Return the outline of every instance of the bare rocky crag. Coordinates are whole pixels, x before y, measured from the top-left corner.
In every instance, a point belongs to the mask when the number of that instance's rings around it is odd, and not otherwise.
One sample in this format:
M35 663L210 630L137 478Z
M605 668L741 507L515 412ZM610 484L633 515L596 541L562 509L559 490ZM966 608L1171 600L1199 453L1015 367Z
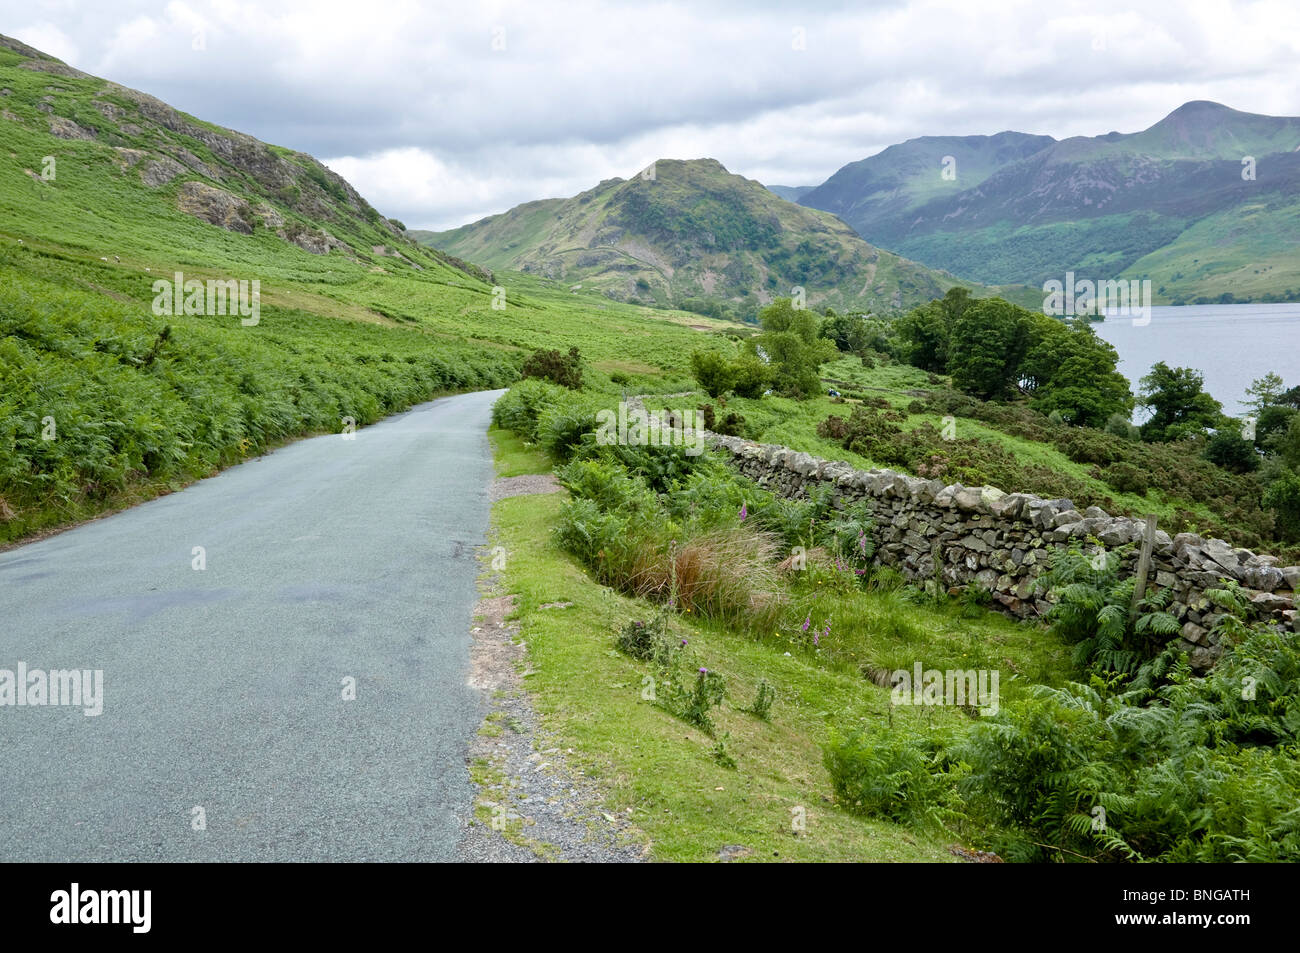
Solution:
M1040 617L1052 604L1034 583L1050 562L1052 554L1078 542L1087 552L1119 550L1121 571L1135 572L1145 520L1111 516L1096 506L1079 512L1069 499L1043 499L1028 493L1006 493L992 486L970 487L914 477L888 470L863 471L786 448L710 433L707 438L732 466L775 494L802 499L816 486L832 485L836 499L846 504L864 501L874 516L875 562L894 567L914 582L936 578L950 586L977 584L990 590L997 605L1020 618ZM1223 653L1213 626L1221 614L1204 593L1232 579L1239 583L1260 618L1300 632L1295 600L1300 567L1278 567L1277 559L1185 532L1175 536L1156 530L1148 588L1173 591L1169 610L1182 624L1180 642L1196 671L1207 671Z

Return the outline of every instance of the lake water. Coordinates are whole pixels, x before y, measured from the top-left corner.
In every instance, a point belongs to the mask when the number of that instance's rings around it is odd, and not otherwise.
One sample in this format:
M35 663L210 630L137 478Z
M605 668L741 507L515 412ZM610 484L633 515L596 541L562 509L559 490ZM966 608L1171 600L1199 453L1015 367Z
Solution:
M1300 303L1152 307L1150 324L1135 326L1132 318L1114 317L1092 324L1098 335L1116 347L1120 358L1119 369L1129 380L1136 397L1140 380L1158 360L1172 367L1191 367L1203 372L1206 390L1223 404L1225 412L1236 417L1246 414L1241 402L1250 383L1271 371L1280 375L1288 388L1300 384ZM1135 413L1135 420L1142 420L1142 411Z

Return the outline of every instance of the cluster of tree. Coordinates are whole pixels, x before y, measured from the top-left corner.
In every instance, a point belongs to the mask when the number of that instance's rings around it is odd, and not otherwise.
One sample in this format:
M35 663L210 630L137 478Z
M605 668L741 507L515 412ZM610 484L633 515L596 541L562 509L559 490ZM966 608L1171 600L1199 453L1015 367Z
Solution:
M982 400L1004 400L1021 396L1029 398L1032 406L1046 414L1056 413L1068 423L1101 428L1114 414L1130 415L1135 403L1125 378L1117 370L1118 355L1112 346L1098 337L1086 321L1065 322L1023 308L999 298L974 300L964 288L951 288L944 297L920 306L894 322L899 357L929 372L950 374L955 387Z
M1170 368L1161 361L1142 380L1142 406L1151 409L1151 417L1140 428L1143 440L1166 442L1209 434L1203 455L1213 463L1238 474L1258 473L1262 505L1274 511L1277 535L1288 542L1300 541L1300 386L1287 389L1281 377L1272 372L1253 382L1247 390L1249 415L1244 421L1223 415L1220 403L1204 391L1202 374L1188 368Z
M692 371L696 379L710 396L717 397L730 393L743 397L760 397L770 389L782 395L802 399L818 393L820 389L819 366L837 356L836 346L822 334L823 319L811 311L794 307L790 298L780 298L762 310L759 317L762 330L744 341L739 354L729 357L716 351L696 351L691 356Z
M1251 449L1261 454L1258 476L1263 490L1262 504L1274 511L1276 535L1289 542L1300 542L1300 385L1287 389L1279 375L1271 373L1255 381L1247 391L1253 426Z

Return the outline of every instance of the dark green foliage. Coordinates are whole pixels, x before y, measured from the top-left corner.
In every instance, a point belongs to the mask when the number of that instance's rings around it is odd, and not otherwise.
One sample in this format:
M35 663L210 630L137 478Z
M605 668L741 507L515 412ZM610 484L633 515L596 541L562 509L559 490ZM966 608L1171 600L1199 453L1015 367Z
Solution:
M1033 326L1032 341L1023 363L1015 372L1032 398L1032 406L1044 413L1059 412L1065 421L1076 426L1100 427L1117 417L1126 420L1133 410L1134 400L1125 377L1117 370L1118 356L1113 346L1098 337L1086 321L1069 325L1035 314L1031 320Z
M948 368L956 387L981 399L1004 399L1016 392L1020 368L1031 342L1032 312L997 298L977 302L966 309L950 327Z
M527 379L519 382L510 388L493 406L492 415L494 424L503 429L510 430L531 441L537 441L539 419L543 410L558 399L562 392L557 385L538 379Z
M1148 472L1126 462L1118 462L1102 471L1102 476L1108 485L1118 492L1144 495L1150 490L1150 481Z
M909 312L894 322L894 329L898 339L897 352L904 360L927 371L943 373L948 370L951 330L973 302L967 289L954 287L948 290L942 299L929 302Z
M820 336L820 320L810 311L794 308L791 299L781 298L763 310L760 315L764 332L746 341L748 352L756 357L761 353L772 370L772 388L784 396L807 398L822 391L818 374L821 365L836 355L835 345Z
M1141 603L1137 616L1129 616L1135 585L1133 577L1121 578L1118 571L1119 557L1113 552L1084 553L1077 544L1054 555L1049 571L1038 579L1039 589L1053 593L1057 600L1047 616L1055 631L1074 644L1073 661L1080 670L1110 674L1133 675L1141 663L1155 656L1180 629L1177 620L1164 610L1168 600L1168 592L1150 590Z
M903 415L896 411L882 411L866 405L856 405L848 419L832 414L818 425L818 433L871 460L878 465L903 469L924 477L972 485L990 484L1008 488L1034 487L1037 492L1065 496L1078 502L1089 498L1089 489L1080 479L1048 468L1024 463L1000 444L974 438L944 439L942 432L928 421L906 432L900 425ZM936 408L946 413L948 404L940 398Z
M729 412L716 426L716 432L723 435L742 437L746 436L745 417L735 412Z
M1279 537L1289 542L1300 542L1300 475L1288 470L1280 477L1268 485L1263 496L1263 505L1274 510L1276 530Z
M1225 427L1207 441L1204 454L1205 458L1216 465L1235 473L1249 473L1259 468L1260 458L1256 452L1252 441L1245 440L1235 430Z
M1144 440L1163 442L1173 441L1219 427L1223 419L1221 404L1203 390L1203 375L1198 371L1187 368L1171 368L1163 362L1157 362L1142 380L1140 405L1151 410L1153 414L1140 428Z
M242 327L237 319L194 316L153 317L148 308L21 275L0 261L0 494L0 542L155 489L194 479L288 439L312 432L338 432L348 416L360 427L443 392L503 386L516 374L501 354L416 333L265 309L257 327Z
M926 399L924 407L937 416L949 414L972 417L1009 434L1051 445L1075 459L1096 462L1094 474L1119 492L1161 491L1168 496L1201 504L1216 515L1198 515L1195 520L1199 531L1226 538L1246 547L1265 548L1287 561L1300 558L1300 554L1277 547L1283 537L1274 529L1274 512L1256 504L1260 487L1252 475L1234 474L1203 459L1200 437L1174 443L1140 443L1092 429L1052 425L1047 418L1023 405L976 401L951 391L940 390ZM989 483L1008 489L1032 487L1034 491L1067 497L1082 505L1093 502L1115 513L1114 507L1103 499L1095 499L1090 488L1043 468L1024 467L1012 455L957 451L963 440L931 448L942 464L951 450L966 475L956 478L967 485ZM1276 460L1286 461L1289 446L1300 460L1300 424L1293 431L1271 441ZM941 477L954 471L949 467L932 474ZM910 457L916 467L928 458Z
M747 398L761 397L772 379L772 373L768 366L751 354L743 354L735 359L730 359L715 351L697 351L692 353L690 361L693 375L702 388L712 397L720 397L728 393Z
M564 354L557 350L536 349L525 361L520 372L521 377L545 379L564 387L577 390L582 388L583 367L578 347L570 347L568 353Z
M1256 422L1255 439L1255 446L1262 450L1268 449L1273 445L1273 441L1285 434L1290 426L1290 422L1297 416L1297 411L1293 408L1277 405L1265 407L1260 411Z
M942 765L937 747L926 740L901 734L878 737L859 732L843 735L832 729L829 739L823 747L823 762L830 776L836 803L852 813L922 826L951 819L955 774L949 774Z
M690 360L692 372L696 380L709 396L716 398L733 390L735 386L735 374L732 362L722 354L716 351L697 351L691 354Z

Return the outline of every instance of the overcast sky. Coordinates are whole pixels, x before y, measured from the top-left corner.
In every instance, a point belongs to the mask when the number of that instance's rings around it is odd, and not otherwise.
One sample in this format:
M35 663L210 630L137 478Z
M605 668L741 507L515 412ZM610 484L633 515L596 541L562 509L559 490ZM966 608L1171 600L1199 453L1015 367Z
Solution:
M383 212L413 227L449 228L536 198L571 195L612 176L627 177L657 158L715 157L729 169L769 184L818 184L841 166L915 135L992 133L1010 129L1059 137L1142 130L1187 100L1210 99L1250 112L1300 116L1300 4L1293 0L1168 0L1007 2L781 3L526 2L444 3L391 0L0 0L0 33L12 35L93 74L144 90L198 117L316 155L347 178Z

